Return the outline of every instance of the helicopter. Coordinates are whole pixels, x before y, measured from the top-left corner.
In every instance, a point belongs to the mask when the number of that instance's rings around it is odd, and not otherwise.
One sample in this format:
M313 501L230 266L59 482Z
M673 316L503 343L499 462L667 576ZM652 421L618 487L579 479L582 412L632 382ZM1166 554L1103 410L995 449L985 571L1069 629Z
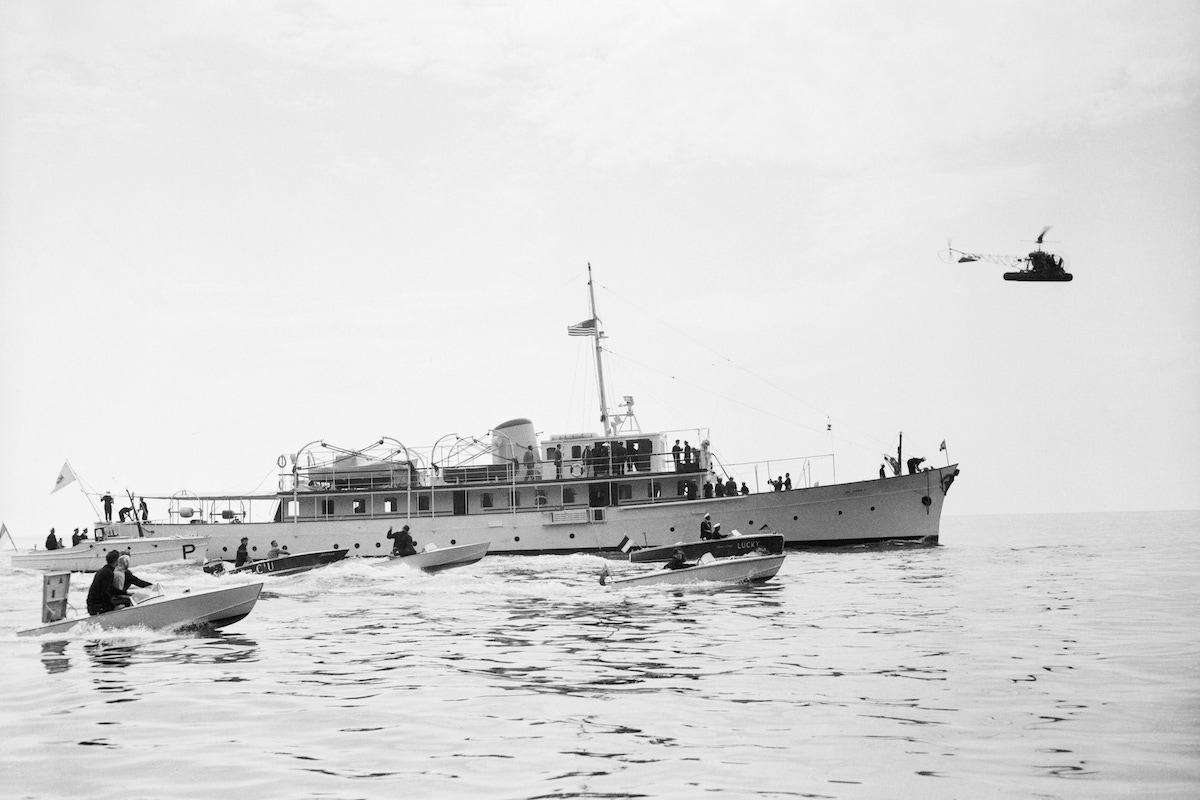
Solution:
M1051 227L1047 225L1036 239L1037 249L1024 257L978 254L955 249L949 243L947 252L950 259L956 263L985 262L1014 267L1015 271L1004 273L1003 278L1008 281L1037 282L1065 282L1073 280L1073 275L1065 271L1062 257L1042 250L1043 239Z

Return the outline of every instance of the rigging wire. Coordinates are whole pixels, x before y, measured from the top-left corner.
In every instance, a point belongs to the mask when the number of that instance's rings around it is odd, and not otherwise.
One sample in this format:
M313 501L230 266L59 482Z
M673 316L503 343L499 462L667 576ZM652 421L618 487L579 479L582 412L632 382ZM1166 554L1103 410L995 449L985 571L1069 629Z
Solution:
M609 294L631 306L648 318L652 318L684 338L702 348L717 358L796 401L826 418L830 425L835 418L839 424L887 449L891 445L872 434L862 430L798 397L790 391L748 369L732 359L717 351L701 340L665 321L658 314L641 307L600 282L599 286ZM820 430L772 412L756 408L733 398L723 398L805 429L816 431ZM659 373L715 395L710 389L691 383L665 373ZM840 437L835 438L849 445L866 448L862 445Z

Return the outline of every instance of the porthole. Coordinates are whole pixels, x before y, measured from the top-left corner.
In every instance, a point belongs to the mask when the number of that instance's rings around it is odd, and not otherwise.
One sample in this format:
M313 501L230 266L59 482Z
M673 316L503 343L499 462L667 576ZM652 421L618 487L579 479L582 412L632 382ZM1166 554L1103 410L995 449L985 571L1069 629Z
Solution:
M569 536L570 539L574 539L575 538L575 534L573 533L572 532Z
M753 526L754 523L753 520L749 520L747 524L749 526Z
M871 511L875 511L875 507L873 506L869 508Z
M794 521L798 521L798 515L794 515L793 518Z
M380 548L382 546L380 542L376 542L375 544L376 548Z
M449 541L451 545L455 545L456 544L456 540L453 539Z
M675 527L673 526L669 528L669 531L673 533L675 531Z
M838 513L838 515L842 515L844 513L840 510L836 513Z
M361 544L356 542L354 546L355 549L359 549Z

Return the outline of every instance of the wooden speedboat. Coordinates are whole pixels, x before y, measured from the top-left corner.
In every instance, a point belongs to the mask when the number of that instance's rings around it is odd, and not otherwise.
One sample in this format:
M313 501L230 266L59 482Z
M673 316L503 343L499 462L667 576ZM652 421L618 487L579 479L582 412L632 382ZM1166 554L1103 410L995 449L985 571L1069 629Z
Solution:
M704 553L710 553L716 559L742 556L752 554L781 554L784 549L784 535L776 533L764 533L743 535L736 533L718 540L699 540L633 550L628 558L632 562L665 562L671 559L676 548L683 549L685 559L692 561L699 559Z
M388 557L390 563L397 563L430 572L467 565L481 560L487 553L490 547L490 542L486 542L439 548L428 547L422 551L411 555L403 556L393 555Z
M171 535L167 536L158 536L94 539L85 540L74 546L53 550L28 550L11 555L11 566L31 570L56 571L95 572L105 565L107 553L112 550L127 553L138 566L161 563L178 560L199 561L203 559L208 543L208 536Z
M218 560L209 562L204 565L204 571L214 575L227 574L252 573L264 575L283 576L295 574L340 561L348 555L349 550L328 550L291 554L250 562L240 567L226 569L223 561Z
M106 630L135 627L156 629L205 624L217 628L233 624L248 615L258 600L263 584L259 583L207 590L187 591L178 595L155 595L132 606L93 616L65 617L70 573L53 573L45 576L43 599L43 624L37 627L21 630L16 633L22 636L64 633L80 625L92 625Z
M673 570L660 568L626 577L611 577L606 566L600 577L600 583L614 589L663 585L670 586L705 583L728 583L735 584L767 581L778 572L787 556L783 554L760 556L747 556L718 559L705 554L695 565Z

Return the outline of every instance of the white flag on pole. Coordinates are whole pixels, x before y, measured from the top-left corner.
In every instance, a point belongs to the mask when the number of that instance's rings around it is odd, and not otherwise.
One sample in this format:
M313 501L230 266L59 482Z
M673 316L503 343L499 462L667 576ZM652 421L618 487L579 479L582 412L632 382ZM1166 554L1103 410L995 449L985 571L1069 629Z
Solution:
M0 545L2 545L4 540L7 539L14 550L17 549L15 543L12 539L11 535L8 531L6 526L4 523L0 523Z
M52 494L67 485L76 480L76 476L69 464L69 461L65 461L63 466L56 480L55 485L51 493Z

